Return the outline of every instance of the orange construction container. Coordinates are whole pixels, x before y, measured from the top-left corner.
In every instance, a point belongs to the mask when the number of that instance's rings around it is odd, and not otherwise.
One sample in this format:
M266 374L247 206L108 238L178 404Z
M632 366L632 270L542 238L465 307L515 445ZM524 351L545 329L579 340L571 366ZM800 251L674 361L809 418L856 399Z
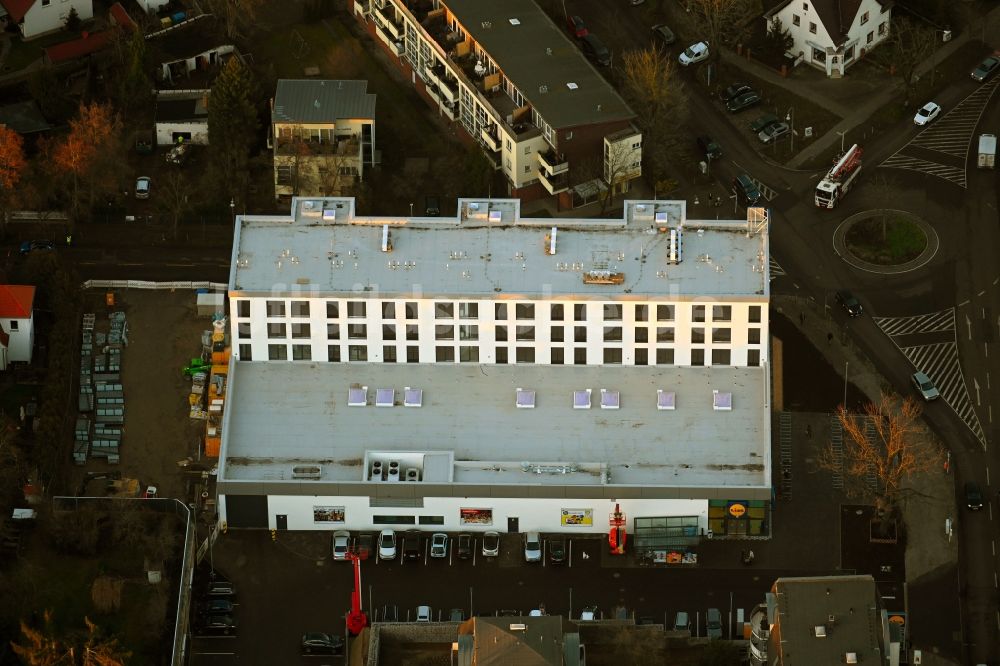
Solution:
M206 437L205 442L205 449L204 453L206 457L218 458L220 453L221 443L221 438L217 437Z

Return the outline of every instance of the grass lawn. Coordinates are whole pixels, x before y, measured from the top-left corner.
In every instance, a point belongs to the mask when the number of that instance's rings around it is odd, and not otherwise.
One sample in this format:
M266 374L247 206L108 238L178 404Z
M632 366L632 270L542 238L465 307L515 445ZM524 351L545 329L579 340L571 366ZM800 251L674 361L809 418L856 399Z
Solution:
M919 256L927 246L927 237L919 227L908 219L889 214L884 220L881 216L872 217L854 224L848 231L845 238L848 249L854 254L865 261L881 265L895 265L907 262Z

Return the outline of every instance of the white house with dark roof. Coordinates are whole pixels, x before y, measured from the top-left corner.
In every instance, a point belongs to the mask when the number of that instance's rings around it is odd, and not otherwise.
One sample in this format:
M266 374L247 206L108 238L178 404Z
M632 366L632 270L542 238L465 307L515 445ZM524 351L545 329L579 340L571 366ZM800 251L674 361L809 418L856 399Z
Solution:
M768 235L766 210L752 208L744 220L689 220L684 201L626 201L622 217L553 220L522 217L517 199L460 199L454 217L358 216L351 198L294 198L289 216L237 216L229 288L233 347L226 391L218 481L220 515L229 526L288 529L377 529L399 525L441 530L607 533L616 506L627 517L630 547L690 547L706 534L766 536L771 488Z
M22 285L0 285L0 370L4 370L13 362L31 363L34 337L33 332L33 304L35 293L35 287Z
M271 102L272 120L271 131L276 199L286 199L293 196L327 196L348 194L355 181L363 180L365 167L375 164L374 129L376 95L367 92L367 82L358 80L296 80L282 79L277 82L276 93Z
M178 91L164 90L157 91L155 105L155 119L156 145L161 146L171 146L181 142L198 145L209 145L208 126L208 105L211 89Z
M65 29L65 23L70 14L71 10L75 10L81 21L88 21L94 17L92 0L0 0L0 26L15 25L26 40Z
M789 51L792 55L817 68L825 71L828 76L835 78L843 76L846 70L873 48L889 37L892 0L785 0L764 14L770 31L780 20L781 27L789 31L794 41Z

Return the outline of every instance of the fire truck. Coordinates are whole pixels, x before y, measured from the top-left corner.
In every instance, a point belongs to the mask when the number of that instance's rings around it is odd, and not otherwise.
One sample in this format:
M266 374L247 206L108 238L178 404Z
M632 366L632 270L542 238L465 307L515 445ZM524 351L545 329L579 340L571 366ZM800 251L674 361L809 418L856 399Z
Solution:
M831 209L835 207L839 201L850 189L852 184L861 171L861 164L862 148L855 143L834 165L817 186L815 193L815 206L822 208Z

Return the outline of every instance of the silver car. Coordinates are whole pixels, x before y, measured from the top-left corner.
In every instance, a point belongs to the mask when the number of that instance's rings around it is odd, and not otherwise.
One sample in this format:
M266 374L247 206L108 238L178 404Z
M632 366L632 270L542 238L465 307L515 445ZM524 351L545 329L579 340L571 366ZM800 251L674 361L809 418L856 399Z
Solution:
M151 183L151 178L142 175L141 177L137 178L135 186L135 199L147 199L150 197Z
M443 558L447 557L448 549L448 535L444 533L434 533L432 536L430 548L430 557L435 558Z
M500 536L498 532L494 531L488 531L483 536L482 555L485 557L497 557L499 554Z
M538 532L529 532L525 535L524 550L525 562L538 562L542 560L542 549L541 540Z
M778 122L780 123L773 124L765 128L758 133L758 137L761 142L765 144L768 144L788 134L790 130L789 125L783 122Z
M911 380L925 401L931 401L939 398L940 394L934 383L925 373L918 371L911 376Z
M341 561L347 559L347 555L350 543L350 532L345 530L338 530L334 532L332 539L332 559Z
M397 553L395 532L389 529L385 529L380 532L378 543L378 551L379 559L386 560L392 560L396 558Z

